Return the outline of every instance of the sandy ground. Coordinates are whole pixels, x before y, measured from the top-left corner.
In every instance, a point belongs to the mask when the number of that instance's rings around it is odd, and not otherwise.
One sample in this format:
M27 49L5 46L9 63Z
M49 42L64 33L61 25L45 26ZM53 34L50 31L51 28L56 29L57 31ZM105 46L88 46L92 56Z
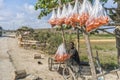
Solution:
M37 52L29 50L25 50L25 49L19 47L17 43L17 40L12 38L8 38L4 37L1 38L0 39L0 46L1 44L0 49L0 80L14 80L15 75L14 72L14 71L19 70L26 70L27 74L29 74L29 76L25 77L27 78L22 80L32 80L33 78L38 76L44 80L63 80L63 77L56 72L54 71L52 72L48 70L48 63L47 65L48 57L46 55L42 55L42 58L44 58L39 60L44 64L41 64L41 65L37 63L39 61L34 59L34 54L37 54ZM8 53L9 54L10 54L12 58L13 62L14 63L10 62L10 61ZM38 54L40 54L39 52Z
M14 80L14 67L10 61L9 56L7 52L9 50L8 45L8 38L0 38L0 80Z
M13 38L4 37L0 37L0 80L14 80L15 76L14 71L19 70L26 70L27 74L30 74L24 79L21 80L33 80L33 78L38 76L44 80L64 80L63 78L58 72L54 71L49 71L48 68L48 55L44 55L39 52L31 50L26 50L22 48L19 47L17 43L17 39ZM34 59L34 54L41 54L43 59L40 59L40 61L44 64L37 64L38 60ZM107 78L104 80L116 80L117 76L112 74L111 74L104 76ZM11 55L11 58L13 62L12 63L10 59L9 58Z

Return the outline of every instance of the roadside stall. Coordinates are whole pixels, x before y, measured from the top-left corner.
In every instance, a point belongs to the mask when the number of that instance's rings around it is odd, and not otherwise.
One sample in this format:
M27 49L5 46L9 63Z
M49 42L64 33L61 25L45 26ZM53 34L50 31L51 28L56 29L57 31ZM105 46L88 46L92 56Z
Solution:
M73 72L75 71L71 68L71 66L66 65L66 60L69 59L69 55L67 55L66 47L66 43L64 35L64 26L73 26L71 27L77 30L77 48L79 53L79 35L79 31L82 31L83 36L84 36L87 49L87 55L88 55L90 71L92 76L92 80L105 80L104 78L104 74L101 67L99 59L98 52L96 52L97 56L95 57L93 57L93 54L90 41L89 34L91 32L97 29L101 26L106 25L109 23L110 19L109 17L106 13L99 0L95 0L95 1L92 5L88 0L84 0L82 4L77 0L76 0L74 6L70 3L62 5L62 7L60 7L53 9L52 15L49 21L49 22L53 28L56 27L61 27L62 31L63 43L62 45L59 46L57 51L55 55L55 57L51 58L51 56L48 60L48 62L49 70L53 70L52 69L55 65L59 66L57 68L58 71L61 66L63 67L63 76L65 80L68 80L68 78L71 78L71 80L77 80L78 78L77 72ZM99 76L98 76L97 72L97 68L99 72ZM61 46L63 47L61 48L60 46ZM102 77L100 77L101 74ZM57 54L57 58L56 56ZM98 66L95 66L96 65Z

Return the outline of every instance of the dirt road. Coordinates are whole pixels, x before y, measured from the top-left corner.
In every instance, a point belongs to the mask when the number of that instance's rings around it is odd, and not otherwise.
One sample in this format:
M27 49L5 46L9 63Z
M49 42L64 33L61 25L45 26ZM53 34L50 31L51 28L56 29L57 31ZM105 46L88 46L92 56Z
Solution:
M0 80L14 80L15 75L14 72L16 70L26 70L27 74L29 74L29 76L22 80L32 80L33 78L38 76L44 80L63 80L61 75L60 75L56 72L52 71L54 72L49 71L48 68L47 59L48 61L48 56L44 55L41 54L43 59L41 59L39 60L43 63L41 64L36 63L39 61L34 59L34 54L37 54L37 53L36 51L26 50L22 48L19 47L17 43L17 40L13 38L2 37L1 39L0 37L0 46L1 44L0 49ZM10 53L13 62L10 62L9 55ZM39 52L38 55L39 54L40 54Z
M31 50L26 50L22 48L19 47L17 43L17 39L13 38L4 37L0 37L0 80L14 80L15 76L14 71L19 70L25 70L29 75L25 78L21 80L33 80L34 78L39 76L43 80L64 80L62 76L58 73L55 71L52 72L48 70L48 64L47 59L48 61L48 55L42 54L39 52ZM104 80L116 80L117 76L112 74L111 74L104 76L107 78ZM38 62L39 61L34 59L34 54L41 54L41 55L43 59L41 59L39 60L43 63L42 64L38 64ZM119 74L120 76L120 73Z
M8 38L1 38L0 36L0 80L14 80L14 67L10 61L9 56L7 52L8 50L9 52L8 43Z

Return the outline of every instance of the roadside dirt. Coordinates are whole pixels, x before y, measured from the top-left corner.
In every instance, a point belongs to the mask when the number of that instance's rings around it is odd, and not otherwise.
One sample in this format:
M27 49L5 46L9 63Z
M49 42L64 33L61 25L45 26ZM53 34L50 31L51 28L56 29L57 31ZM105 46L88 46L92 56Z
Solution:
M14 75L15 77L14 72L14 68L11 62L10 63L9 55L7 53L8 49L9 50L7 42L8 42L8 38L0 38L0 80L14 80Z
M48 56L42 54L41 55L43 59L35 60L34 58L34 54L41 54L37 52L36 51L26 50L22 48L19 47L17 43L17 40L12 38L9 38L3 37L1 38L0 39L0 45L1 43L0 50L0 80L14 80L15 75L14 72L14 71L19 70L25 70L29 75L24 79L22 80L30 80L34 79L34 78L39 76L39 77L43 79L41 80L63 80L63 77L56 72L54 71L52 72L48 70ZM10 62L9 56L8 53L9 53L11 56L13 62ZM43 64L39 64L36 62L41 61L42 63ZM7 50L8 52L7 54Z
M13 38L4 37L0 37L0 80L14 80L15 76L14 71L19 70L25 70L27 73L29 75L25 78L20 80L32 80L36 77L38 77L43 78L40 80L64 80L62 76L58 72L54 71L49 71L48 68L48 57L50 56L43 54L40 53L42 52L39 52L31 50L26 50L22 48L19 47L17 43L17 39ZM104 80L116 80L117 76L113 74L111 74L104 76L107 78ZM42 57L43 58L38 60L34 59L34 54L41 54ZM38 64L38 61L41 61L42 63L43 64ZM10 56L12 60L12 61L11 63ZM119 74L120 76L120 73Z

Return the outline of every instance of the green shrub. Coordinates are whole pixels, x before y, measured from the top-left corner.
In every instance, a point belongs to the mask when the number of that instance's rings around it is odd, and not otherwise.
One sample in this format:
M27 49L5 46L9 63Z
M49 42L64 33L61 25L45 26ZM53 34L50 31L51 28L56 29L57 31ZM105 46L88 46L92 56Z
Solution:
M32 49L36 49L36 46L34 45L33 44Z
M47 47L48 52L54 54L56 51L58 47L62 42L62 37L58 34L53 34L52 36L48 38L47 42L49 45Z
M48 32L44 32L40 31L34 35L34 39L37 40L42 43L42 42L46 42L49 37L50 37L50 33Z
M39 48L42 50L50 54L54 54L56 51L58 47L62 42L62 37L60 33L55 33L48 31L38 31L38 32L34 34L34 39L40 42L41 43L47 43L47 46L43 47L44 48Z

